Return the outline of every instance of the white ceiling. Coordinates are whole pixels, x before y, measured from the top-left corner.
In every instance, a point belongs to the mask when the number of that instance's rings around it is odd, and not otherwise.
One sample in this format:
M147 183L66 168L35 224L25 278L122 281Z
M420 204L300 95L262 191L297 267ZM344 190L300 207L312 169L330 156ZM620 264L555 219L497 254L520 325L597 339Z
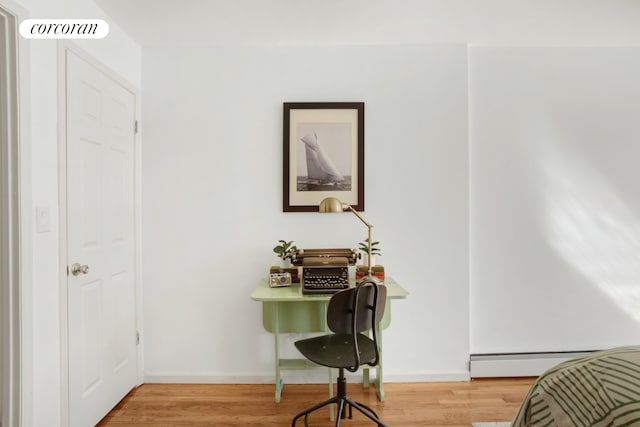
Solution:
M95 0L132 38L144 46L185 45L296 44L462 43L505 44L640 45L640 0L168 0Z

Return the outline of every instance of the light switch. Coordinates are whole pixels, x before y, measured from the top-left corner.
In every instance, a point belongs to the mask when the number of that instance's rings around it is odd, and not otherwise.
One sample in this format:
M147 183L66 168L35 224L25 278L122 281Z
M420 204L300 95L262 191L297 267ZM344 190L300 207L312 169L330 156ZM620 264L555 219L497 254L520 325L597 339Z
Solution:
M51 230L50 212L49 207L46 206L42 207L36 207L36 232L41 233L50 232Z

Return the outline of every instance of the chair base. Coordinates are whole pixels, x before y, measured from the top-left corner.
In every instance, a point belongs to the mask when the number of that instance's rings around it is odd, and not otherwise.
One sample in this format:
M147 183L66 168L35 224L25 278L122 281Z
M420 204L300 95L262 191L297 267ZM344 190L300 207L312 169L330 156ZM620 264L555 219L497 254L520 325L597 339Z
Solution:
M346 395L346 378L345 380L343 369L340 369L340 374L337 383L338 392L335 396L308 409L296 415L292 422L292 427L295 427L297 421L300 417L304 416L305 427L308 427L308 416L313 412L325 406L332 404L338 404L338 410L336 416L336 422L335 426L339 427L341 419L346 418L345 406L348 406L349 410L349 418L352 419L352 408L354 408L366 416L380 427L386 427L375 411L366 405L354 401Z

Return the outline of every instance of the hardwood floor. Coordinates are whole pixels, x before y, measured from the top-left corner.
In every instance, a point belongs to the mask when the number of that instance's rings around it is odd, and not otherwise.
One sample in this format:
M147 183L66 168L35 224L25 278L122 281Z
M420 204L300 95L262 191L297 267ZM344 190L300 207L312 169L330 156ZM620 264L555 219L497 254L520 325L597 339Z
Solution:
M287 384L284 389L281 403L274 403L274 384L248 385L190 384L145 384L128 394L101 422L98 426L155 426L159 427L180 426L290 426L293 416L327 397L327 385L309 385ZM388 426L450 426L469 427L472 422L510 421L514 416L535 378L518 378L513 379L477 379L467 382L425 383L385 383L385 403L378 402L373 386L364 390L361 384L348 384L348 394L355 400L371 406ZM309 426L330 426L329 410L325 407L309 417ZM374 425L365 417L354 410L353 419L344 419L340 426L369 426ZM301 419L297 426L304 426Z

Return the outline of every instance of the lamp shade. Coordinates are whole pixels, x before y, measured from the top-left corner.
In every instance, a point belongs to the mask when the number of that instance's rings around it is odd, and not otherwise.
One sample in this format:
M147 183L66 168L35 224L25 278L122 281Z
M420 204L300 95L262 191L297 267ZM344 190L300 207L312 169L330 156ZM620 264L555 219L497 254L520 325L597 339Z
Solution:
M322 200L319 205L319 213L326 213L343 212L348 209L348 204L346 207L341 201L336 198L329 197Z

